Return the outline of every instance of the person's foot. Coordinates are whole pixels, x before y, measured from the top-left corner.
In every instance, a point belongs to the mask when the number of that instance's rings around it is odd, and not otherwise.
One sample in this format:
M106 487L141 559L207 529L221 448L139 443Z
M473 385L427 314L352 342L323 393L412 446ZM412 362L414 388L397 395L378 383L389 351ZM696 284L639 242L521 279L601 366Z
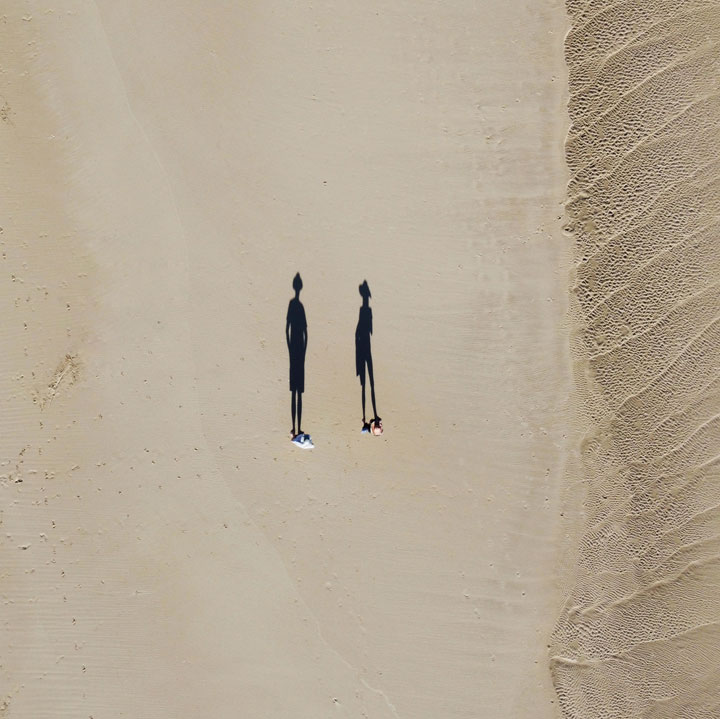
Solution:
M302 433L297 435L293 442L295 444L299 447L305 449L310 449L314 448L314 446L310 436L304 433Z
M363 420L363 425L361 430L362 431L360 432L365 434L370 433L370 424L367 422Z

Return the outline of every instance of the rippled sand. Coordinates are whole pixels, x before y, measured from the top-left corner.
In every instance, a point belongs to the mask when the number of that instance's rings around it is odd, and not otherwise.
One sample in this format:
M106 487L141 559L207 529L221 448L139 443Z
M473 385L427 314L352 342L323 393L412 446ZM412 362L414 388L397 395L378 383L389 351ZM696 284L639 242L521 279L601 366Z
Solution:
M576 564L567 601L554 634L552 672L565 717L603 717L607 719L717 717L720 710L718 687L720 660L719 536L720 362L720 245L718 241L718 41L720 26L715 2L568 3L572 27L565 44L569 75L571 125L565 149L570 173L567 230L576 245L573 296L575 371L580 412L585 431L578 461L570 469L571 506L581 506L586 516L572 563Z

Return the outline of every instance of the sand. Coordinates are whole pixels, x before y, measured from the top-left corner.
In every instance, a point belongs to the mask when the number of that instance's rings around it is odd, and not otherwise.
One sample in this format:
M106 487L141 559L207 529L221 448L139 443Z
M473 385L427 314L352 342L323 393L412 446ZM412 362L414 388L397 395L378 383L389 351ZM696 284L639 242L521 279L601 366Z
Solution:
M576 421L586 429L573 475L579 479L575 505L582 508L575 551L573 580L553 637L551 668L565 717L691 719L720 716L718 636L718 556L719 341L718 149L718 8L706 2L599 4L568 3L573 28L567 39L571 124L565 149L570 173L567 232L573 236L572 312Z
M4 298L2 526L3 530L2 717L16 718L320 718L559 717L564 684L552 667L571 658L556 625L577 578L576 560L585 515L572 494L584 428L574 373L569 282L575 241L564 225L567 78L563 50L568 18L559 2L310 2L72 1L55 6L34 1L4 4L0 23L3 294ZM301 273L308 334L302 425L317 445L309 453L291 446L285 317L295 272ZM363 436L354 342L363 279L372 291L374 369L382 437Z

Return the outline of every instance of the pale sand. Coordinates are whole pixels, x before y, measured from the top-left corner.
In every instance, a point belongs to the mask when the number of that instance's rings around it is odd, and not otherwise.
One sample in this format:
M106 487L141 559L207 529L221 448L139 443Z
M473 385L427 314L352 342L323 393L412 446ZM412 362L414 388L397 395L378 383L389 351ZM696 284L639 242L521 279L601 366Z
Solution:
M570 239L561 232L565 186L564 8L556 2L504 2L224 3L105 1L5 5L0 46L3 86L2 152L5 337L3 348L3 640L3 717L320 718L558 717L547 647L570 580L560 568L575 520L563 512L563 475L578 439L572 436L567 298ZM302 273L309 334L303 425L317 443L312 453L291 447L284 322L293 274ZM382 438L362 436L353 340L363 278L371 285L378 408L387 429Z

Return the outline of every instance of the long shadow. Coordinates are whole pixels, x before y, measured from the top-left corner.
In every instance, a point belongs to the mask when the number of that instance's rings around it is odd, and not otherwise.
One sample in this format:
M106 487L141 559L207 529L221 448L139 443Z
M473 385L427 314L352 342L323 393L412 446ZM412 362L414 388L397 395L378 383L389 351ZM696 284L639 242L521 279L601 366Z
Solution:
M371 294L366 279L359 287L359 292L363 299L359 312L359 317L355 332L356 366L356 374L360 378L361 390L363 432L382 433L382 425L381 420L377 413L371 345L371 337L373 330L372 310L369 305ZM371 401L374 415L370 422L366 422L366 369L370 384Z
M297 272L293 280L294 297L290 300L287 313L285 334L289 353L289 385L291 397L292 436L302 435L302 395L304 391L304 374L305 358L308 338L306 317L304 308L299 298L300 292L303 286L300 274ZM295 431L296 423L296 413L297 415L297 432Z

